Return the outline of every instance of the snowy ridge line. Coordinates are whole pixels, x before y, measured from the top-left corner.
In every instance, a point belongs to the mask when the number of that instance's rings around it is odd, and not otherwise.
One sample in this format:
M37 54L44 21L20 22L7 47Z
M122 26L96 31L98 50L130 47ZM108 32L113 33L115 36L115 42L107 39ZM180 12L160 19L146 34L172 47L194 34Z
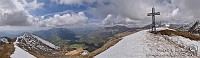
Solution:
M188 38L187 38L180 36L170 36L166 35L162 35L160 36L164 37L164 39L168 40L168 41L177 45L180 46L185 49L190 47L193 46L197 48L197 53L198 51L197 56L199 56L200 58L200 41L191 40ZM170 30L177 31L173 29L172 29L168 29Z
M24 35L17 37L17 39L15 43L15 44L21 48L22 49L30 53L35 53L36 51L36 55L40 55L41 53L41 55L50 56L56 56L58 55L54 53L57 53L57 49L56 48L54 44L53 46L53 44L38 37L34 35L25 33Z
M192 46L197 48L197 53L198 51L197 55L199 58L200 54L200 41L197 41L191 40L188 38L187 38L180 36L172 36L170 37L168 36L171 41L176 42L177 45L184 46L184 48L186 48ZM172 39L175 38L177 39Z
M47 45L52 48L57 49L61 48L60 47L53 44L45 40L44 40L41 38L35 35L31 35L43 43Z
M25 37L30 36L38 40L48 46L55 49L59 49L60 47L53 44L37 36L29 33L25 33L25 34L19 37L16 38L24 38L22 39L26 40L28 39L24 39ZM29 43L33 41L28 41L30 42L26 42Z
M27 52L19 47L17 45L18 41L17 43L18 39L18 37L14 43L14 47L15 49L14 53L9 57L14 58L36 58L36 57Z
M116 44L105 51L94 57L95 58L128 58L132 57L133 58L133 57L138 56L138 58L144 58L144 57L146 53L142 53L146 51L145 50L143 47L147 47L146 44L145 46L143 42L142 44L142 40L146 39L147 38L146 36L142 36L142 35L146 35L148 31L149 30L142 30L144 31L140 31L130 35L123 37L123 39ZM132 53L135 52L137 53ZM135 39L132 39L133 38Z
M189 50L185 48L179 47L182 46L187 47L191 45L195 45L200 47L200 42L198 41L193 41L183 37L179 36L174 36L156 35L148 32L148 30L143 30L138 32L137 32L133 34L123 37L123 39L113 46L109 48L105 51L101 53L94 57L95 58L152 58L156 57L161 58L198 58L200 53L199 50L200 50L198 47L198 56L187 56L188 55L191 53L190 50ZM183 49L184 51L188 51L190 52L184 52L186 56L185 56L183 56L181 51L175 52L177 50L181 50ZM163 50L168 49L173 50L171 51L164 52L156 50L159 49ZM163 30L167 28L162 28L159 30Z

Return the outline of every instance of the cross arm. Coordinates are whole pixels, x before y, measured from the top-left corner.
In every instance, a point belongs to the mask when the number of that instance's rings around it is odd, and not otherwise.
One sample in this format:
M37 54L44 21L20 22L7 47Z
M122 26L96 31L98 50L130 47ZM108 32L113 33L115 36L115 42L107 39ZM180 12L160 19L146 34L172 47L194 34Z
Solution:
M160 15L160 12L157 12L153 13L147 13L147 16L158 15Z
M156 12L153 14L157 15L160 15L160 12Z
M147 16L152 16L152 13L147 13Z

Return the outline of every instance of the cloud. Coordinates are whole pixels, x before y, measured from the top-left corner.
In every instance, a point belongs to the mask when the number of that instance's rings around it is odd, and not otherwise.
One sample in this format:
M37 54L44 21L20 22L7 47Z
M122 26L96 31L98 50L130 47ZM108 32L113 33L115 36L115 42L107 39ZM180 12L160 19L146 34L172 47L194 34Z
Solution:
M51 0L51 2L54 2L58 4L73 5L84 5L82 4L87 3L91 4L99 0Z
M30 16L27 16L25 12L21 11L17 11L19 12L5 13L1 15L0 16L1 17L0 20L0 25L2 26L6 25L11 26L28 26L32 24L28 21L28 17Z
M44 3L38 3L37 0L32 0L34 1L27 2L27 0L20 0L21 2L24 6L24 8L28 9L29 10L41 9L44 5Z
M47 18L43 18L43 15L40 19L40 17L35 17L30 14L29 14L27 10L33 9L31 10L38 8L42 8L40 7L44 4L37 3L37 0L34 0L30 2L28 2L25 0L19 0L21 1L15 0L1 0L0 3L0 26L46 26L44 27L49 26L53 27L56 26L72 25L79 24L83 24L87 23L88 19L87 15L86 17L84 13L85 12L81 12L75 13L74 12L63 14L64 15L58 14L54 14L53 17ZM31 7L29 8L27 9L27 7Z
M2 9L10 12L13 11L19 11L24 10L23 5L16 0L0 0L0 5L1 11Z
M136 21L129 19L131 18L125 18L121 16L116 16L116 17L110 14L105 18L106 19L102 21L102 24L107 25L121 24L132 24Z
M200 15L199 17L200 13L199 9L200 11L200 5L199 7L200 3L199 5L200 1L198 0L191 0L193 1L185 0L179 0L181 1L172 0L172 3L178 7L179 9L179 10L177 14L177 15L185 18L186 17L190 19L180 20L183 21L188 22L198 20L200 20Z
M28 12L27 13L23 7L24 5L20 3L16 0L1 0L0 3L0 26L28 26L32 25L29 19L29 15L30 16Z
M84 13L85 12L78 12L78 13L64 14L65 15L55 14L54 16L47 19L41 19L37 20L38 27L39 26L66 26L79 24L83 24L87 23L88 19L87 15L86 17Z
M146 18L146 13L151 12L151 7L152 9L153 5L159 5L157 4L153 4L157 2L154 0L111 0L109 1L99 1L97 5L97 7L94 7L88 8L88 12L93 15L93 16L97 18L104 19L103 22L103 24L107 21L111 22L109 23L118 24L134 24L140 22L137 20L143 21L141 20L145 21L149 21L151 20L146 20L147 16ZM107 19L110 14L112 14L112 18L114 19ZM129 22L131 21L131 23ZM127 21L128 20L130 21Z
M153 6L157 9L155 10L161 12L161 15L157 16L156 15L156 20L159 21L168 21L172 23L187 23L198 20L200 17L200 7L199 5L200 1L198 0L191 1L187 0L111 0L107 1L96 1L98 2L96 6L97 7L90 7L88 8L88 12L95 17L100 19L104 19L102 21L103 24L107 24L108 22L111 24L122 24L123 21L123 24L149 24L151 23L151 17L146 16L146 14L151 12L151 9ZM127 18L131 20L131 22L130 21L126 21ZM111 14L111 19L108 19L108 16L109 18Z
M88 23L88 20L92 20L94 18L99 20L93 20L96 21L102 21L101 23L105 25L120 24L140 24L138 25L146 24L150 24L151 22L151 17L148 17L146 14L151 12L151 9L153 6L157 9L155 10L161 12L161 15L157 16L156 17L156 21L169 21L173 23L188 23L194 21L199 20L200 16L200 7L199 5L200 1L198 0L191 0L193 1L187 0L51 0L51 2L59 4L64 4L68 6L71 5L83 5L86 3L89 3L89 5L87 4L86 8L87 9L82 11L78 11L78 13L72 12L74 11L67 13L58 13L52 14L52 17L48 18L39 17L35 17L31 14L29 12L39 9L43 8L43 6L48 4L43 3L39 3L38 0L0 0L0 26L5 26L3 25L10 26L62 26L66 25L83 24ZM86 13L90 15L87 17L84 12L88 12ZM51 5L53 4L49 4L47 5ZM92 19L89 18L92 17Z
M60 4L67 4L65 5L74 4L82 4L84 0L52 0L52 1L57 3Z

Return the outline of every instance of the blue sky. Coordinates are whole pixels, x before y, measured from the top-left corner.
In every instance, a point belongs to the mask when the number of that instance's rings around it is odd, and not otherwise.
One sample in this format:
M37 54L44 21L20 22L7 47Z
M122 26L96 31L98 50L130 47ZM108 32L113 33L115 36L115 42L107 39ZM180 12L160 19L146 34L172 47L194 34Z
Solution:
M58 14L62 15L68 13L73 13L84 12L87 17L89 18L89 22L96 23L100 22L105 18L107 17L105 17L101 18L93 16L93 14L91 14L88 12L88 8L96 8L98 6L98 2L97 1L95 2L89 3L85 1L82 2L82 4L68 4L62 3L64 4L59 4L55 2L52 2L52 0L38 0L37 3L44 3L44 6L43 4L42 8L39 9L29 10L28 11L30 14L36 17L45 16L45 18L47 18L51 17L56 14ZM159 0L155 2L163 4L165 4L163 5L171 3L171 0ZM106 1L102 3L105 5L109 5L110 3L110 1L108 0L103 0ZM26 1L33 2L30 0L30 1L28 0ZM108 15L107 13L106 15Z
M46 19L53 16L53 15L58 14L63 15L67 13L73 13L84 12L85 14L89 19L89 21L87 22L97 23L102 21L100 19L96 18L92 15L87 12L88 8L95 8L97 6L97 2L90 3L86 2L82 2L84 3L80 5L76 4L72 4L68 5L64 4L58 4L55 2L50 1L52 0L38 0L37 3L44 3L44 6L43 4L42 8L32 10L28 10L29 13L34 16L37 17L45 16L45 20ZM106 3L104 4L108 4L110 3ZM33 1L28 1L31 2Z
M66 13L75 12L73 13L84 12L87 14L85 15L91 18L93 18L91 17L93 16L87 13L87 8L90 7L95 7L97 4L95 2L91 4L85 2L83 5L76 5L72 4L72 5L58 4L54 2L52 2L49 0L39 0L36 2L40 3L44 3L43 7L40 9L32 10L28 11L33 15L38 17L39 16L43 16L48 14L52 14L52 15L56 13L58 13L62 15Z

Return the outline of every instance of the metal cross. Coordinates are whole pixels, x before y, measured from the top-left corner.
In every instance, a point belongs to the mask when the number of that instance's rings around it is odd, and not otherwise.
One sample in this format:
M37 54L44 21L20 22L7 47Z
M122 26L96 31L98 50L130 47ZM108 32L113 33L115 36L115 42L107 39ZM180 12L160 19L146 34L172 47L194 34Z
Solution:
M155 8L153 6L152 11L152 13L148 13L147 16L152 16L152 32L155 32L156 31L155 20L155 15L160 15L160 12L155 12Z

